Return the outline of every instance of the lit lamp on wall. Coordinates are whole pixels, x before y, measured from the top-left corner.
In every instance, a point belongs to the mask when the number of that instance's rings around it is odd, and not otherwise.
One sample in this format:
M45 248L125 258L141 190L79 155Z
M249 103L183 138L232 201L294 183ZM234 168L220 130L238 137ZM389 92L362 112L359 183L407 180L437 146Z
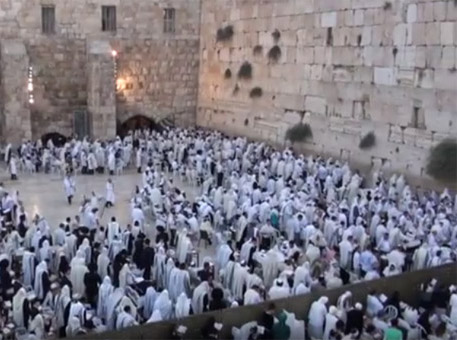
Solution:
M33 89L33 70L32 66L30 66L28 72L28 82L27 89L29 94L29 98L28 99L30 104L34 104Z
M119 86L117 76L117 59L118 53L116 50L112 50L111 53L111 55L113 59L113 69L114 81L116 90L119 90Z

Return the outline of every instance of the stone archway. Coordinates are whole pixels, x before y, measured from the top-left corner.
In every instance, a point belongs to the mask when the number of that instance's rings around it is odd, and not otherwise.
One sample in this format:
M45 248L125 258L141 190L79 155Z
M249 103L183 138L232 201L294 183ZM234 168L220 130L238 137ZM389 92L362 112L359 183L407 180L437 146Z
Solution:
M130 131L141 129L156 129L154 130L160 129L160 125L158 124L152 119L142 115L136 115L119 124L118 122L117 130L117 134L122 137L126 135Z
M47 142L51 139L54 145L55 146L59 147L64 145L66 143L67 139L65 136L57 132L51 132L43 135L42 134L41 140L44 146L46 146Z

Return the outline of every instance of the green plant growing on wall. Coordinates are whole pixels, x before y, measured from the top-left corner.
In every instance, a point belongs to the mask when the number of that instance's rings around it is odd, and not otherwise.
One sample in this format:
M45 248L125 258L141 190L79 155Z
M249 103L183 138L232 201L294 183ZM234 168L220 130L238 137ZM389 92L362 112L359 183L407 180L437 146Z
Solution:
M363 136L364 137L360 140L359 147L361 149L368 149L373 147L376 143L376 138L374 132L370 132Z
M262 96L263 95L263 91L262 88L259 87L255 87L251 89L250 94L250 98L258 98Z
M234 32L232 24L222 28L220 28L217 30L216 39L218 42L231 40L230 39L233 37Z
M251 79L252 77L252 66L249 62L245 61L241 66L238 72L238 78L243 79Z
M230 79L232 75L231 71L228 67L225 71L224 75L225 79Z
M457 182L457 140L449 138L442 141L430 150L426 170L427 174L439 181L448 182Z
M258 55L262 53L263 51L263 47L260 45L256 45L253 49L253 53L254 55Z
M280 59L281 55L281 49L278 47L280 46L275 45L269 50L268 54L268 58L273 61L276 62Z
M276 30L272 33L272 36L275 42L278 42L281 36L281 35L278 29L274 29Z
M307 139L312 138L313 134L312 135L312 130L309 124L300 122L296 124L290 128L286 131L286 139L290 140L292 143L299 142L305 142Z

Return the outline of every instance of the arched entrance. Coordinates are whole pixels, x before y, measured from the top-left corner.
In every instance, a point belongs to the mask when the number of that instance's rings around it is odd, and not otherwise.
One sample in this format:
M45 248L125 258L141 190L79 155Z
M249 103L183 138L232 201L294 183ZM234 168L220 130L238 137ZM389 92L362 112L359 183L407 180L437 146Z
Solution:
M59 147L63 146L66 142L67 141L67 137L59 133L55 132L49 132L51 133L44 134L41 138L43 145L45 146L50 139L51 139L54 145L54 146Z
M126 135L130 131L141 129L153 129L157 130L160 129L160 125L157 124L154 120L142 115L137 115L128 119L124 122L120 124L118 122L117 129L117 134L122 137Z

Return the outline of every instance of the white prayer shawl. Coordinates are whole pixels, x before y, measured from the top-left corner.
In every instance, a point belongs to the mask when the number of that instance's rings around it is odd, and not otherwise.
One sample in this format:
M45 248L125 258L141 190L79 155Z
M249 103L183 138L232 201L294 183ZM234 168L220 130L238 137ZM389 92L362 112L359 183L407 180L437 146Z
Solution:
M116 322L116 330L118 330L129 327L133 326L137 323L136 322L133 316L130 314L124 311L122 311L118 316Z
M330 338L330 332L335 329L336 324L338 320L335 309L337 309L333 306L331 307L330 308L330 312L326 314L325 321L325 328L323 336L323 340L329 340Z
M256 290L252 289L249 289L245 292L243 301L244 305L248 305L261 303L262 301L262 299L260 295Z
M63 327L65 323L64 316L66 307L71 303L70 293L70 289L66 284L62 289L59 297L57 303L55 312L56 316L56 322L58 327Z
M325 317L327 313L326 303L328 302L328 298L324 296L324 297L319 298L319 300L312 303L308 316L309 322L309 334L312 339L318 340L323 339Z
M80 301L75 301L77 302L72 302L70 307L69 314L69 320L74 317L78 318L81 324L83 324L85 321L85 314L86 310L84 306Z
M300 295L307 294L311 292L310 288L308 287L303 283L299 283L294 289L294 295Z
M277 250L273 249L270 249L267 253L265 257L262 262L262 266L264 283L266 287L271 287L272 284L274 280L277 276L279 271L279 264L281 261L280 257Z
M166 284L166 256L163 247L160 247L157 254L156 254L154 258L153 273L153 277L157 284L157 287L162 288L164 288Z
M118 222L113 222L113 221L109 223L108 222L108 226L107 235L109 245L114 239L116 234L117 235L119 240L121 236L121 232L120 227Z
M416 249L413 255L413 259L412 270L418 270L425 269L428 258L428 251L427 246L426 244L422 244L418 249Z
M109 202L113 204L115 203L115 196L114 189L114 185L113 183L108 181L106 184L106 202Z
M37 340L40 340L44 338L45 332L45 327L43 318L41 314L37 314L32 321L29 326L29 332L34 333Z
M187 297L185 293L181 293L179 296L175 305L175 317L177 318L181 318L186 317L189 315L190 311L190 302L191 300Z
M104 278L109 275L108 274L108 269L110 261L109 257L108 256L108 248L104 247L101 252L98 256L97 261L97 271L99 276Z
M73 337L78 335L78 333L81 329L81 325L80 321L77 317L76 317L69 318L68 323L68 324L65 330L66 334L66 337Z
M247 268L242 266L238 263L235 264L235 265L233 277L232 288L231 290L233 295L234 299L241 300L243 297L243 289L245 285L247 276L248 275Z
M277 282L277 280L275 280L275 285L273 285L270 289L268 293L269 298L272 300L284 298L290 296L290 290L283 284L283 286L279 286L279 285Z
M155 289L152 286L147 288L145 296L143 301L143 315L144 319L149 319L151 316L153 312L155 302L158 295Z
M121 288L125 288L133 282L131 282L132 276L133 275L131 271L128 263L125 263L122 268L119 274L119 287Z
M204 306L204 299L205 295L209 295L210 288L208 282L204 281L198 285L194 290L192 300L192 309L194 314L199 314L203 312Z
M449 305L451 309L450 314L450 319L453 325L456 326L457 326L457 293L454 292L451 296L449 301Z
M104 318L106 314L107 309L107 305L109 297L114 291L114 287L111 283L111 279L107 276L105 276L102 283L99 288L98 299L97 310L97 314L100 318Z
M74 196L75 192L75 182L73 178L67 176L64 180L64 186L65 192L67 197Z
M76 257L72 259L70 265L71 269L70 274L70 280L72 284L73 292L79 294L84 297L85 293L84 275L89 271L85 263L85 258L84 253L78 251Z
M163 320L167 320L171 318L172 316L172 303L169 298L169 295L167 290L163 290L159 295L156 300L154 304L154 311L159 310Z
M186 263L187 256L188 254L191 250L191 243L189 238L187 235L187 231L185 228L182 233L179 235L178 240L176 251L176 257L179 263Z
M40 300L44 299L44 295L43 278L43 274L48 272L46 271L48 271L46 262L42 261L37 267L36 270L36 274L34 286L34 290L36 295Z
M162 318L159 310L155 310L150 317L150 318L147 319L146 323L150 323L159 322L163 320Z
M13 315L13 320L16 326L19 327L24 327L25 323L24 316L24 301L26 300L27 296L26 290L24 288L20 288L16 294L14 296L12 301Z
M32 286L35 275L35 254L31 252L26 250L23 255L22 264L22 270L24 274L24 286L27 287Z
M107 301L105 320L108 330L112 330L115 329L117 314L117 309L125 293L123 288L118 288L114 290L114 291L110 296L108 302Z

